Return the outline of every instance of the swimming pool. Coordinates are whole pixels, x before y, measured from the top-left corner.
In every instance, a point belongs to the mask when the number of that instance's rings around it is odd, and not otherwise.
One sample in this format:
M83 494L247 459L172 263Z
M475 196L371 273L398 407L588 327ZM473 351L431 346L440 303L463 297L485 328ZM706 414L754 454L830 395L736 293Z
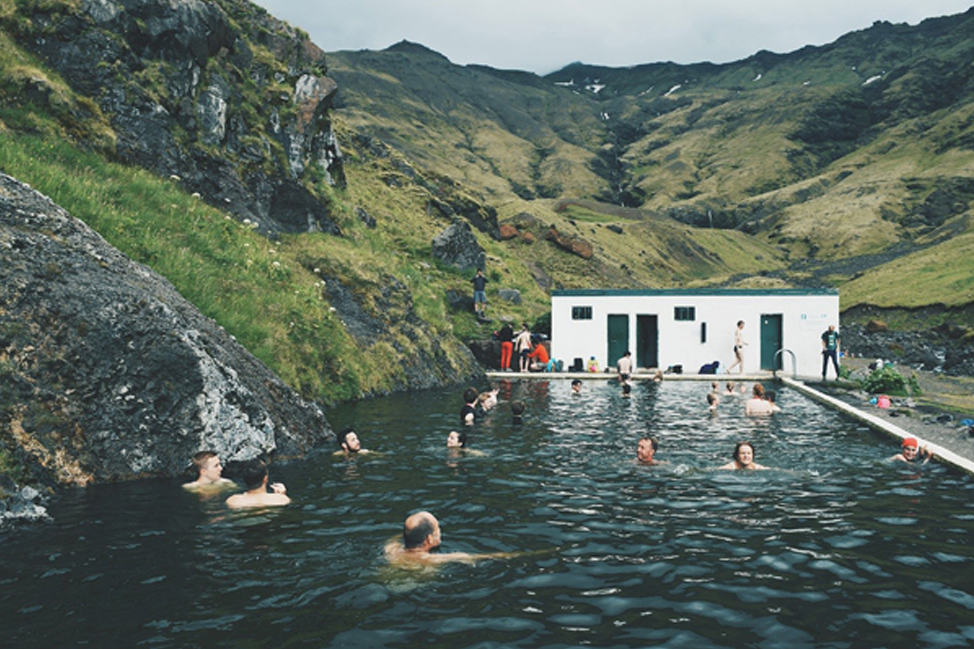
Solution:
M202 500L164 479L73 491L50 508L55 522L2 533L0 556L0 645L22 647L416 647L575 647L744 647L962 646L974 643L974 585L969 578L974 527L974 483L968 475L933 464L918 468L883 461L897 450L890 441L788 389L778 393L783 412L769 419L745 419L742 399L723 401L714 417L705 409L706 382L638 383L627 400L612 382L587 382L580 396L571 396L568 381L522 381L502 384L501 399L521 398L527 405L524 426L512 427L507 402L470 431L471 445L485 455L450 455L444 445L448 431L457 427L461 391L402 395L345 406L328 414L335 429L352 424L373 455L349 460L324 453L309 460L271 467L272 479L285 481L294 504L272 512L228 512L220 499ZM442 523L444 551L524 551L515 558L416 570L393 569L382 558L383 543L400 532L404 516L417 509L430 509ZM760 472L715 471L740 439L753 440L757 461L773 469ZM636 441L647 430L660 437L659 466L643 467L634 462Z

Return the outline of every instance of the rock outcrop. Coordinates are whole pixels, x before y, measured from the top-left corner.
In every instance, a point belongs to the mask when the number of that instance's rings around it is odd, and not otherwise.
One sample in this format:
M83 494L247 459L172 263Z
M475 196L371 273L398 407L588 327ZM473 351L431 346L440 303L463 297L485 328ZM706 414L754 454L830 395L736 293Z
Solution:
M564 251L569 252L587 260L592 258L594 254L594 250L591 243L579 237L563 233L559 231L552 225L545 235L545 239L553 243Z
M226 461L262 455L297 456L334 437L320 407L301 398L222 329L182 298L167 280L124 256L80 221L22 183L0 173L0 454L13 459L35 484L83 484L149 476L179 475L194 452L206 448L216 450Z
M483 269L486 261L485 251L480 247L469 225L463 221L458 221L447 228L435 237L432 243L432 251L433 257L447 264L465 271Z
M179 180L189 192L198 192L207 202L251 222L265 233L319 231L341 233L326 205L313 190L318 183L343 183L342 156L327 115L338 86L328 76L324 54L302 34L250 3L237 0L82 0L79 11L69 13L58 3L35 9L18 36L19 43L42 57L78 93L94 101L116 134L116 154L123 160Z

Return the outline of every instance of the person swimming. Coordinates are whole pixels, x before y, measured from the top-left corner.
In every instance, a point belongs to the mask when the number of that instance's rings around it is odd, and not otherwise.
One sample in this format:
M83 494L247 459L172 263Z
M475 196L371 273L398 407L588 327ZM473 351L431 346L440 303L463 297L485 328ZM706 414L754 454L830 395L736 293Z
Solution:
M753 461L755 454L753 445L748 441L741 441L736 444L733 456L733 461L717 468L724 470L763 470L768 468Z
M427 511L420 511L407 517L404 523L402 537L392 539L385 545L385 555L389 563L398 565L419 564L436 564L456 561L471 564L483 559L514 557L514 553L501 552L474 554L463 552L440 553L436 551L441 543L441 532L439 523L434 515Z
M232 495L226 501L226 506L232 509L278 506L288 505L292 500L286 495L286 487L281 483L273 483L268 486L268 472L266 464L261 459L253 459L245 464L242 471L242 475L247 491L243 493Z
M907 437L902 441L901 452L889 458L890 461L900 461L908 463L916 463L925 464L935 456L933 454L926 445L920 446L916 437ZM922 456L922 461L919 460Z
M196 480L184 484L183 488L190 491L203 492L211 492L231 488L236 486L233 481L222 477L223 466L217 453L210 450L204 450L195 454L192 459L193 467L198 471Z

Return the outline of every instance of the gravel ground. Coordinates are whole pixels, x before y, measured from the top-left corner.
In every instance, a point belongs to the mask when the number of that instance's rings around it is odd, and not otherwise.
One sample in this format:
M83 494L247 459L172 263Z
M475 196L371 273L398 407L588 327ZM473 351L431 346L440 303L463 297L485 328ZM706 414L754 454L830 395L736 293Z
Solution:
M843 389L836 382L810 383L810 385L863 411L879 417L925 441L944 447L969 460L974 461L974 437L968 433L969 427L961 424L963 419L974 419L974 378L945 376L941 373L924 371L902 366L893 366L905 376L915 373L923 394L915 399L891 397L892 405L891 409L881 409L868 402L875 396L858 390ZM843 364L853 368L853 376L868 372L869 359L844 359ZM896 451L892 447L890 455Z

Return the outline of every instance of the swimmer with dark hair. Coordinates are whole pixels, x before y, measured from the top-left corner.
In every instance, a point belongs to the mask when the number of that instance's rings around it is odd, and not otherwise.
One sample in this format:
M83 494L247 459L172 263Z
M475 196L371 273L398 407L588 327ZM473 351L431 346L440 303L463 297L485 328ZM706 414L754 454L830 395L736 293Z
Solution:
M656 465L662 463L654 458L655 454L659 447L659 441L654 437L648 435L641 438L637 445L637 459L639 463L647 465Z
M571 391L573 395L581 394L582 385L582 381L579 379L574 379L571 383Z
M455 457L462 453L469 456L483 456L486 454L482 451L468 448L467 444L468 440L468 436L465 432L451 431L448 436L446 445L450 452L450 457Z
M736 444L733 456L733 461L717 468L725 470L763 470L768 468L753 461L755 455L753 445L747 441L741 441Z
M281 483L273 483L268 486L268 472L266 464L261 459L253 459L244 465L241 473L247 492L233 495L226 500L226 506L232 509L278 506L288 505L292 501L286 494L286 487Z
M348 456L358 454L367 454L372 452L367 449L362 448L360 439L351 427L347 427L338 433L337 440L341 449L335 452L335 455L344 455Z
M525 409L525 405L521 400L511 402L512 424L519 425L523 423L522 416Z
M465 425L473 425L477 415L476 404L480 393L474 387L469 387L463 392L464 405L460 410L461 423Z

